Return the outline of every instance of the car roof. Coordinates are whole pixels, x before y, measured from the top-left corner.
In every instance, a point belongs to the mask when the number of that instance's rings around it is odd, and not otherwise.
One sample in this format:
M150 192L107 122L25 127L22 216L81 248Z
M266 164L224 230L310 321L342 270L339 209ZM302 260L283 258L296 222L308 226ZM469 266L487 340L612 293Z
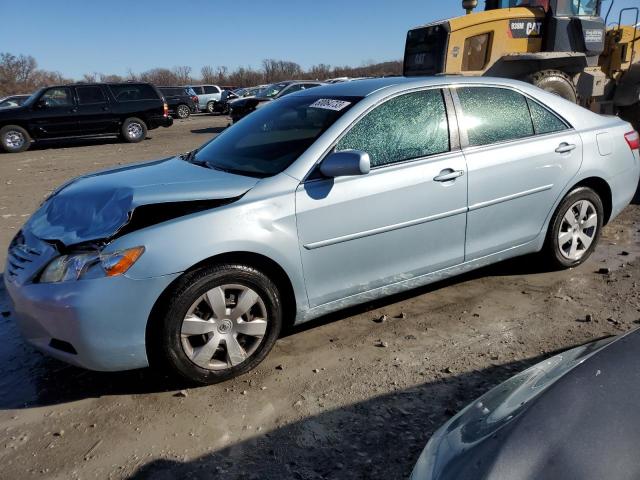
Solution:
M354 96L365 97L385 88L395 87L416 88L426 86L433 86L459 84L474 84L491 86L494 85L510 85L520 88L524 85L529 85L518 81L503 78L483 77L453 76L437 75L439 76L415 77L403 77L401 76L365 79L331 84L323 84L307 94L334 96ZM303 92L297 94L305 94Z

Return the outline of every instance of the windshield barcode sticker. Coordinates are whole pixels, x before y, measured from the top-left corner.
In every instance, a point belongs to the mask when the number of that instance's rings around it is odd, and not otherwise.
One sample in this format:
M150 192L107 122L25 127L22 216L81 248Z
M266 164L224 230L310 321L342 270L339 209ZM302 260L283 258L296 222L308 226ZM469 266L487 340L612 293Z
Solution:
M344 101L340 100L330 99L318 99L308 107L313 108L326 109L330 110L339 111L350 105L351 102Z

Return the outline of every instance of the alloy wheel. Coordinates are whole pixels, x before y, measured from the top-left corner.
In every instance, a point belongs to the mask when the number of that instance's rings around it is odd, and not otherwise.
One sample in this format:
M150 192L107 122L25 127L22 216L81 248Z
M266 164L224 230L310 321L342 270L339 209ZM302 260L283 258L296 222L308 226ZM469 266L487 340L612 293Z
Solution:
M189 111L188 107L184 105L180 105L178 108L178 114L179 118L183 119L188 117L190 112Z
M12 149L20 149L24 144L26 140L22 132L14 130L11 130L5 133L4 141L6 146Z
M224 370L241 364L255 353L266 335L268 322L267 311L263 300L258 293L246 286L235 284L225 284L209 290L192 304L183 320L181 328L181 343L184 352L192 362L202 368L210 370Z
M132 122L128 125L127 130L127 132L130 138L135 139L137 139L141 137L143 133L143 130L142 125L136 122Z
M598 225L598 219L596 207L588 200L579 200L568 209L563 217L558 234L558 244L561 254L566 258L573 261L579 260L588 250L596 236Z

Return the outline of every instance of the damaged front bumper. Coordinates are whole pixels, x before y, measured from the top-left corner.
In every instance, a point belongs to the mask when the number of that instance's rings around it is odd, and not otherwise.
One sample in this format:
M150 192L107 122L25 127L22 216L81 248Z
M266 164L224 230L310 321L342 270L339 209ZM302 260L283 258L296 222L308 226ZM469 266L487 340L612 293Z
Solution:
M12 302L19 330L27 341L46 354L74 365L92 370L105 371L129 370L148 366L145 342L147 321L154 305L161 294L179 274L136 280L123 276L47 284L29 283L21 284L4 273L5 286Z

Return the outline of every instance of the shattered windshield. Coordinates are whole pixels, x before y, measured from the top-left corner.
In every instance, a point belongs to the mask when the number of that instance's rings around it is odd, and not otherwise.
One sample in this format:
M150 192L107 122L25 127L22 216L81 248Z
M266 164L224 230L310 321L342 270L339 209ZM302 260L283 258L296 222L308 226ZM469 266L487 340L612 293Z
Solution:
M325 131L362 97L336 97L296 96L298 95L277 100L255 111L225 131L191 157L189 161L212 168L248 176L261 177L271 176L281 172L294 162Z

